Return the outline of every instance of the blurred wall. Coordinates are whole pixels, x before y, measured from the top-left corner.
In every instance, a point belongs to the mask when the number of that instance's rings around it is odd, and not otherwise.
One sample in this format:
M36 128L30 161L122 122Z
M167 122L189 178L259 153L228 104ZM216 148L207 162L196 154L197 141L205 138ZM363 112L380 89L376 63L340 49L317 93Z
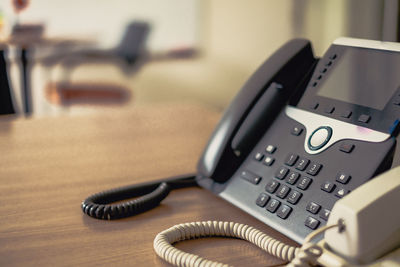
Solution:
M0 9L6 15L8 29L15 23L39 23L45 26L47 37L69 37L94 38L101 47L110 47L119 42L125 26L132 20L139 20L148 22L152 27L148 44L152 50L165 50L179 46L192 46L197 44L198 12L198 0L170 0L166 1L158 0L86 0L30 0L30 5L17 16L14 12L11 4L12 0L0 0Z
M183 0L172 0L166 1L154 0L144 1L114 0L60 1L32 0L32 3L41 3L44 12L52 12L54 16L61 16L65 19L82 20L86 16L97 18L97 27L102 28L106 31L113 31L112 25L118 21L122 23L126 17L119 15L115 8L127 7L134 10L134 5L151 8L149 12L160 16L160 27L164 27L169 23L174 24L160 40L177 40L179 36L192 40L193 46L199 48L199 56L195 58L148 63L137 73L129 77L123 76L116 69L84 67L73 73L73 80L111 80L126 84L134 91L134 105L162 102L196 102L215 108L222 109L226 107L240 88L259 65L284 43L293 38L305 38L311 41L316 55L320 57L333 41L340 36L345 36L380 40L392 38L392 32L386 33L383 29L390 25L397 25L398 10L398 0L224 0L194 0L187 2ZM36 79L39 88L47 83L38 73ZM58 11L54 2L65 3L66 10ZM103 15L98 12L108 7ZM48 3L50 8L44 8Z
M316 54L320 56L337 37L344 36L372 39L381 39L383 8L384 1L378 0L282 0L278 1L268 0L235 1L223 0L208 0L206 6L205 45L205 50L211 54L235 62L239 62L245 67L253 67L274 50L291 38L306 38L312 41Z
M380 40L382 36L383 17L385 1L381 0L282 0L278 1L268 0L253 0L249 1L239 0L234 1L226 0L208 0L203 3L204 26L203 37L203 45L206 56L212 63L210 69L214 69L216 65L227 69L219 71L221 77L211 76L215 79L215 83L210 83L210 91L214 91L213 95L217 100L213 103L226 106L245 81L263 61L288 40L295 38L305 38L311 40L316 56L322 56L324 52L335 39L342 36ZM398 17L398 9L396 8L391 11ZM391 23L396 25L396 20Z

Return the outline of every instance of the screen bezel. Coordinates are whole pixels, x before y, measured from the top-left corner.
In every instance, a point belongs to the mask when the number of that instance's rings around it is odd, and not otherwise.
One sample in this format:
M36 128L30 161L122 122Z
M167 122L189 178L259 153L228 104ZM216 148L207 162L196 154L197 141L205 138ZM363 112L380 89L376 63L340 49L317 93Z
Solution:
M400 87L395 90L395 91L381 110L371 107L364 106L339 100L318 95L318 92L323 85L325 80L335 68L337 62L339 62L343 54L346 49L361 49L356 47L346 46L335 44L328 49L323 58L320 59L316 67L304 93L300 100L296 106L299 108L343 121L388 133L396 119L400 118L400 107L393 104L394 102L399 101L400 103ZM364 114L372 117L371 119L367 124L358 121L359 116ZM342 113L347 111L350 111L352 115L348 118L342 117ZM335 109L333 113L327 113L324 111L330 107L334 107ZM327 68L326 73L322 73L322 79L317 80L317 77L321 75L321 69ZM328 62L332 60L332 65L326 68L326 62ZM317 82L316 86L313 85Z

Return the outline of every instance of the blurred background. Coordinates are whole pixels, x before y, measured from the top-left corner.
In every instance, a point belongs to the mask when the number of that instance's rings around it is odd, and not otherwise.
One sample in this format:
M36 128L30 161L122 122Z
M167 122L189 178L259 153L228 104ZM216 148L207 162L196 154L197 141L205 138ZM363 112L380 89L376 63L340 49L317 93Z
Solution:
M91 112L104 109L163 103L194 103L220 110L226 107L246 80L264 60L287 41L293 38L306 38L311 40L316 55L320 57L336 38L343 36L390 41L399 41L399 0L393 0L234 0L149 0L145 1L133 0L72 0L68 1L58 0L0 0L0 41L4 54L12 102L17 113L24 114L26 93L31 100L29 114L36 116L42 116Z

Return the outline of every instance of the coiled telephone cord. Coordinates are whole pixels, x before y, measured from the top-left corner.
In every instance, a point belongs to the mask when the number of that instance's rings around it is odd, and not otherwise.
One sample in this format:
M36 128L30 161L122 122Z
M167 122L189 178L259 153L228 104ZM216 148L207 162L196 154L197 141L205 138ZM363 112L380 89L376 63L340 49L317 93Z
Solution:
M168 195L171 190L180 188L197 186L194 175L184 175L161 180L123 187L109 190L94 194L84 200L81 205L82 211L86 214L97 219L112 220L136 215L151 209L155 207ZM125 201L117 204L110 204L114 202ZM138 197L135 199L127 201L129 199L133 198Z
M293 267L300 267L309 266L316 263L316 259L322 254L322 248L311 242L312 239L323 232L338 225L325 226L318 230L311 233L305 240L305 242L301 248L288 245L263 233L259 230L247 225L233 222L209 221L204 222L195 222L176 225L158 234L155 238L153 244L156 254L169 263L176 266L205 267L226 267L230 265L208 260L194 254L184 252L172 246L173 243L185 240L196 238L217 236L222 237L232 237L247 240L272 255L286 261L290 261L288 266Z

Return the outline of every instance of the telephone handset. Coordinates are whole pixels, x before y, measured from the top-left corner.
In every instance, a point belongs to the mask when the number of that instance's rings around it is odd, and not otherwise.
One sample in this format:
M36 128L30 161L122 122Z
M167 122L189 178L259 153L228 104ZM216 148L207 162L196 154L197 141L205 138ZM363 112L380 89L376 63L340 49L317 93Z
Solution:
M340 200L335 204L328 222L329 226L341 220L344 226L343 230L335 231L326 231L325 236L325 240L321 243L325 245L327 251L333 252L352 264L364 264L369 263L392 251L393 249L400 248L400 213L397 212L397 206L400 201L400 168L397 167L368 182L364 185L358 188L347 197ZM397 261L400 261L400 250L397 253ZM324 263L322 257L320 263L328 266L327 262Z
M314 58L310 42L302 39L295 39L285 44L260 66L256 72L251 76L227 109L213 134L203 155L199 162L198 167L199 173L220 183L229 179L257 141L268 128L277 115L286 104L290 97L294 96L295 89L302 90L299 87L303 86L318 60Z
M198 164L197 183L298 242L302 243L308 234L326 224L335 202L348 194L375 176L391 167L399 127L400 109L400 44L348 38L338 38L321 59L313 57L311 45L308 41L299 39L288 42L274 54L260 67L243 87L225 113L213 134Z

